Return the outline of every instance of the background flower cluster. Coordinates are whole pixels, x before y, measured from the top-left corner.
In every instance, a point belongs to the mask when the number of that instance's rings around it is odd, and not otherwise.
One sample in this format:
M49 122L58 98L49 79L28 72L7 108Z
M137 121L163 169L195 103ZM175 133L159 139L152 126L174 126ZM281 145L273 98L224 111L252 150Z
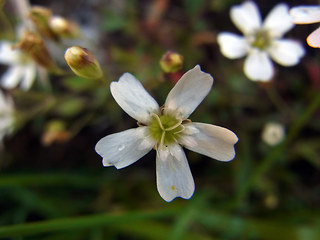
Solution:
M79 26L71 25L69 30L76 35L54 32L56 25L40 29L35 27L38 20L27 18L17 6L25 1L0 1L0 183L0 238L11 239L186 239L319 239L320 170L320 49L309 47L305 38L318 27L317 23L308 25L295 25L280 37L298 42L302 48L295 66L286 67L274 62L272 77L266 81L252 81L243 70L246 59L229 59L224 56L218 34L229 32L241 36L243 32L230 16L231 9L245 2L234 0L173 0L154 0L36 1L30 1L30 6L46 7L52 14L44 13L52 24L59 16ZM160 198L155 187L155 153L151 152L128 169L102 168L101 157L93 150L97 141L108 134L136 127L136 122L123 112L113 99L109 90L110 81L116 81L125 72L130 72L142 81L145 88L160 104L164 102L169 91L183 74L197 64L214 78L213 89L192 116L192 121L210 123L230 129L239 137L235 159L228 163L221 163L190 151L186 152L197 188L195 196L189 200L177 199L168 204ZM70 69L63 58L65 48L78 45L88 48L100 62L104 78L88 79L76 76ZM289 8L302 5L319 6L319 1L311 0L282 2L275 0L268 1L256 0L262 22L277 4L285 3ZM158 62L169 49L183 56L183 67L173 73L165 73ZM21 29L34 30L26 35ZM29 47L30 38L37 48ZM11 49L16 55L6 54Z

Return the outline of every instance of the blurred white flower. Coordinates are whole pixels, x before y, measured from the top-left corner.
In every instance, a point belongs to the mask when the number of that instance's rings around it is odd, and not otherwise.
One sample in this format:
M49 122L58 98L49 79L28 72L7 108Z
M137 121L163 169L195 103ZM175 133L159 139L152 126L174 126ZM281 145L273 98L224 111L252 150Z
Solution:
M254 2L248 1L231 8L230 15L233 22L244 36L241 36L233 33L225 32L218 34L217 40L221 51L224 56L231 59L235 59L243 57L247 55L244 65L244 71L247 77L254 81L268 81L274 76L274 69L271 58L280 65L287 66L292 66L297 64L305 52L301 44L293 40L281 39L284 34L291 29L294 25L289 14L287 5L283 4L279 4L275 6L263 22L258 9Z
M13 116L13 103L11 99L7 97L5 97L3 93L0 90L0 144L1 146L1 142L5 135L9 134L11 132L13 124L14 119Z
M283 125L279 123L275 122L270 122L266 124L265 124L264 128L262 132L262 140L269 145L273 146L278 144L279 143L284 139L285 135L285 129Z
M15 88L19 85L23 90L28 90L32 85L35 79L37 71L37 66L35 62L28 56L18 49L13 49L11 43L6 41L0 41L0 64L9 65L9 69L1 76L0 83L2 87L9 89Z
M188 118L209 92L213 83L213 79L210 74L201 71L199 65L185 73L168 95L163 107L159 107L158 103L146 91L141 84L133 75L126 73L121 76L118 82L112 82L110 86L111 92L115 100L122 108L125 112L138 121L138 128L128 130L118 133L109 135L101 139L96 145L95 149L103 158L103 166L114 166L119 169L130 165L138 160L146 154L153 148L157 151L156 160L157 189L163 199L168 202L177 197L181 197L187 199L192 196L195 188L193 178L184 152L182 146L188 149L222 161L229 161L233 159L235 155L234 145L238 140L237 136L231 131L227 129L213 125L201 123L192 123Z
M297 24L310 24L320 22L320 6L299 6L291 8L290 13L292 17L293 22ZM319 27L307 37L307 42L309 46L316 48L320 48L320 27Z

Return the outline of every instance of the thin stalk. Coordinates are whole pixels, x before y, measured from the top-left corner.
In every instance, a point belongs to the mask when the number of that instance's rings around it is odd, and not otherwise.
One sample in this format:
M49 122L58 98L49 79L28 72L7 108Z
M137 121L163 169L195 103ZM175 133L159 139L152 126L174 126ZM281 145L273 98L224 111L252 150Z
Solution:
M260 165L256 168L254 172L244 185L242 187L239 198L241 199L248 194L247 193L255 182L256 182L271 168L278 158L285 150L288 146L291 141L296 137L311 118L320 105L320 94L316 94L313 100L303 113L294 121L291 127L288 132L286 139L282 143L276 147L262 160Z

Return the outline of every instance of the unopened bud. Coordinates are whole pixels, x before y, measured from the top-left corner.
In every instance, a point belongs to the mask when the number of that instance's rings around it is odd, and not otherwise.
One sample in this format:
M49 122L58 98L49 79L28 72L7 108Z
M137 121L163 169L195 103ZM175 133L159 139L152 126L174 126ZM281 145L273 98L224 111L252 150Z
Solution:
M172 73L176 72L182 68L183 62L183 56L175 52L171 51L167 51L162 57L160 60L160 65L162 69L165 73Z
M52 16L49 21L49 25L51 29L58 37L69 38L74 38L78 37L80 32L77 24L62 17L58 16Z
M77 75L81 77L92 79L96 79L101 78L103 74L99 63L93 53L88 50L88 49L80 47L81 46L74 46L67 49L64 56L67 63L73 72Z
M55 63L53 59L51 57L40 35L32 32L25 32L21 40L15 47L20 48L20 49L31 57L32 57L35 62L49 70L54 70L57 68Z
M285 129L283 125L279 123L275 122L270 122L265 125L262 133L262 137L263 141L269 145L273 146L279 144L284 139L285 135Z
M70 132L67 130L66 129L65 123L59 120L52 120L47 124L46 129L42 136L42 143L46 146L48 146L54 143L62 143L68 141L71 137L71 132Z
M29 12L29 17L33 22L39 32L43 35L51 39L56 40L58 39L50 28L49 23L49 21L52 15L52 13L50 9L40 6L35 6L31 8Z

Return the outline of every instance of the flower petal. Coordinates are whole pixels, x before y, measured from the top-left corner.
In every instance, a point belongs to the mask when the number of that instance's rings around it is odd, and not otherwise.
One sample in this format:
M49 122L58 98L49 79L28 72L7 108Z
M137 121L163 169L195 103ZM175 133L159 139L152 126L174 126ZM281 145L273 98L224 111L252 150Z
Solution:
M159 109L159 105L149 93L145 90L140 81L136 79L133 75L129 73L125 73L120 77L119 81L111 83L110 88L112 95L116 101L127 114L141 123L147 124L150 119L150 113L157 113Z
M245 38L241 36L232 33L224 32L217 35L217 41L220 47L220 49L223 55L228 58L233 59L240 58L246 55L247 54L248 44Z
M19 83L23 76L24 72L24 67L19 65L15 66L13 65L2 75L1 80L1 84L4 88L11 89L16 87Z
M273 46L269 49L269 53L272 59L279 64L285 66L291 66L295 65L299 62L301 57L304 56L305 52L303 47L299 42L292 40L275 40L272 45Z
M209 92L211 88L213 83L213 79L211 75L202 71L201 70L199 64L192 69L185 73L169 93L165 103L164 114L175 114L177 118L186 119L190 115L203 100Z
M299 7L295 7L291 8L290 13L293 22L297 24L309 24L313 23L320 22L320 6L297 6Z
M24 74L23 79L21 83L21 88L25 90L29 90L32 85L35 79L36 75L36 65L32 63L30 64L25 66L24 69Z
M1 41L0 44L0 63L3 64L11 65L12 64L19 64L21 61L21 56L24 54L17 49L12 49L12 43L5 41Z
M316 48L320 48L320 27L313 32L307 37L307 42L309 46Z
M132 129L109 135L99 140L95 147L96 152L103 157L103 166L110 166L114 165L118 169L123 168L130 165L138 160L150 151L153 147L155 143L148 137L148 131L147 127L137 127L139 128Z
M13 109L13 103L12 99L6 96L0 91L0 136L0 149L1 147L1 142L3 138L3 137L12 132L13 128L14 119Z
M237 27L244 35L249 34L253 32L261 27L261 18L260 13L255 3L250 1L248 1L238 5L232 7L230 12L230 16L233 22Z
M228 161L232 160L235 156L234 144L238 141L238 137L231 131L225 128L209 124L199 123L190 123L185 125L185 129L187 134L181 136L179 143L188 149L218 160L221 161Z
M174 198L179 197L186 199L188 199L193 195L195 187L192 175L188 164L187 159L183 150L178 144L167 147L164 151L161 147L157 150L156 168L157 182L157 188L160 195L165 201L169 202L173 200Z
M289 10L287 5L282 3L283 4L277 4L271 11L267 16L263 24L263 28L267 30L270 33L271 37L277 37L277 38L281 37L292 28L293 28L294 24L289 13Z
M255 81L269 81L272 77L274 73L274 71L272 63L267 53L265 52L260 51L256 49L253 49L249 54L245 61L244 66L244 71L247 77L252 80Z

